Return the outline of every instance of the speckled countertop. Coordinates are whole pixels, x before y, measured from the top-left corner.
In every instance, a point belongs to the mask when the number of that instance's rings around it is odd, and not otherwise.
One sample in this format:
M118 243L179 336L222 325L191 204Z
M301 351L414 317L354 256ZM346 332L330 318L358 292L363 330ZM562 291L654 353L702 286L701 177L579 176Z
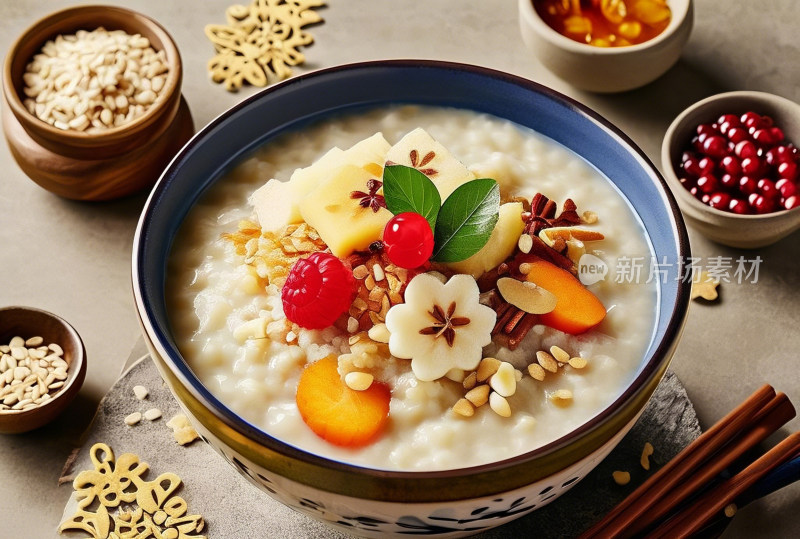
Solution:
M661 140L671 120L686 106L713 93L740 89L768 91L800 102L800 42L797 38L800 16L796 0L773 0L769 2L700 0L695 1L695 29L679 63L662 78L639 90L603 97L574 90L545 70L524 46L518 31L515 0L453 0L376 2L368 0L329 0L329 7L321 11L326 23L311 29L317 43L305 50L307 63L295 73L356 61L392 58L430 58L479 64L517 74L555 88L592 107L622 129L659 165ZM70 490L55 488L62 464L89 421L98 402L113 383L140 334L130 288L130 256L134 229L146 195L104 204L75 203L52 196L27 179L3 144L0 148L0 257L0 305L23 304L51 310L68 319L81 334L88 348L88 375L80 397L57 422L39 431L19 436L0 436L0 537L48 537L56 527ZM762 257L758 283L723 285L718 304L692 304L687 327L671 366L685 385L703 426L712 424L760 385L768 381L800 405L800 377L797 373L798 324L800 320L800 234L757 252L739 251L714 244L690 230L695 257ZM176 40L184 60L184 92L198 128L252 92L249 87L233 95L209 81L204 67L213 52L202 31L205 24L224 21L224 10L232 0L104 0L144 12L162 23ZM736 518L724 537L800 537L800 484L746 508ZM19 0L0 2L0 49L5 54L14 39L32 22L47 13L78 2L62 0ZM787 429L800 429L800 420L793 420ZM403 16L387 16L390 9Z

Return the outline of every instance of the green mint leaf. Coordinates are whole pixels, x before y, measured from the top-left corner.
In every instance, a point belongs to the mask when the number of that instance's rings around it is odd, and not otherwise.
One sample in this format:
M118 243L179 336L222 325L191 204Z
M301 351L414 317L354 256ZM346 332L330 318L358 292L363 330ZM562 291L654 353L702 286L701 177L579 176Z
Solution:
M434 234L435 245L432 259L441 262L457 262L468 258L479 251L488 241L498 219L500 199L499 186L494 179L476 179L463 184L450 194L440 209Z
M441 199L438 189L428 177L417 169L401 165L389 165L384 168L383 177L383 193L387 208L395 215L406 212L415 212L426 218L432 230L435 230L437 218L441 205Z

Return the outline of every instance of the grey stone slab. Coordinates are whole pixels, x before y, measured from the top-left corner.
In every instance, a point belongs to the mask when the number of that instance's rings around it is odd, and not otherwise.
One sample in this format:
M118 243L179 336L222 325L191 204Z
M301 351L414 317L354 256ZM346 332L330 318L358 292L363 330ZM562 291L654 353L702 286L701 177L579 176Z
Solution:
M190 513L204 515L209 537L230 538L257 537L309 539L342 539L350 537L290 509L259 490L241 476L208 445L199 440L184 448L176 444L166 422L181 410L163 382L149 356L133 364L117 382L101 402L96 416L73 468L75 472L92 468L88 449L99 441L110 446L118 457L121 453L134 453L150 465L149 480L166 471L175 473L185 481L180 495L188 502ZM504 526L478 535L482 539L493 539L536 536L541 539L574 537L609 510L651 474L699 435L701 431L692 405L678 377L669 371L633 429L598 467L571 490L547 506ZM123 420L131 412L143 412L154 407L162 410L163 418L151 422L145 419L135 426L128 427ZM639 463L644 442L650 442L655 447L650 473L643 470ZM629 485L619 486L610 478L613 470L627 470L633 479ZM137 384L149 389L149 397L138 401L131 389ZM63 515L68 516L75 511L75 500L71 498Z

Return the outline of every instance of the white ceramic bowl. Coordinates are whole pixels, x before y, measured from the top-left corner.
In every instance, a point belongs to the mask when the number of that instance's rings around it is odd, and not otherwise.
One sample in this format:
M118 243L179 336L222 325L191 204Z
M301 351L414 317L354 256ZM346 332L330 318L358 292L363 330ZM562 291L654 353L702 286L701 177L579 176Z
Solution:
M689 193L679 181L678 170L682 153L694 134L696 126L701 123L713 123L720 115L730 113L739 115L749 110L772 117L783 130L787 140L800 144L800 105L782 97L767 93L748 91L738 91L714 95L696 103L685 110L672 122L663 139L661 157L664 175L679 204L688 223L710 239L719 243L740 248L757 248L775 243L800 228L800 208L759 215L741 215L719 210L702 203Z
M666 29L656 37L641 44L623 47L603 48L576 42L562 35L546 24L536 11L531 0L518 0L519 22L523 40L542 64L555 74L575 87L593 92L606 93L622 92L640 87L651 82L663 74L676 63L693 27L693 0L667 0L673 17Z

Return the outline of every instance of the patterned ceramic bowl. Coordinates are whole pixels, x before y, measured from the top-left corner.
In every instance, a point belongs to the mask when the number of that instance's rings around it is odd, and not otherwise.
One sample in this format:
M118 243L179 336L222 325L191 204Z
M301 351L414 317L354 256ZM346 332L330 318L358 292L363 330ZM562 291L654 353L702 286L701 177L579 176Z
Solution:
M656 169L626 136L592 111L558 93L524 79L478 67L426 61L387 61L343 66L292 79L249 98L210 123L179 154L160 179L144 209L135 238L132 273L136 305L152 355L165 381L206 441L257 486L288 505L349 532L372 537L388 534L413 534L458 537L503 524L552 501L584 477L615 446L633 424L662 377L678 339L687 311L689 285L676 278L683 264L674 264L668 282L660 285L657 319L652 340L632 382L608 407L564 437L515 458L476 467L430 472L405 472L370 469L328 459L298 449L268 435L237 416L202 385L179 352L170 331L164 291L166 264L175 232L200 195L249 150L290 129L348 110L397 103L413 103L464 108L495 115L534 129L582 156L612 181L639 215L657 257L681 262L689 254L687 235L677 206Z

